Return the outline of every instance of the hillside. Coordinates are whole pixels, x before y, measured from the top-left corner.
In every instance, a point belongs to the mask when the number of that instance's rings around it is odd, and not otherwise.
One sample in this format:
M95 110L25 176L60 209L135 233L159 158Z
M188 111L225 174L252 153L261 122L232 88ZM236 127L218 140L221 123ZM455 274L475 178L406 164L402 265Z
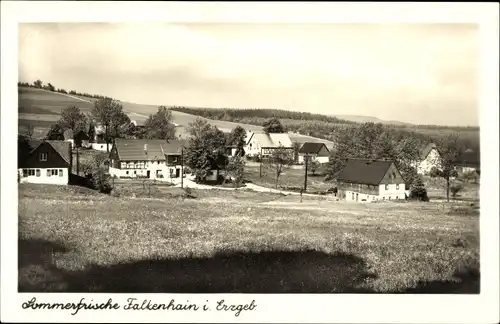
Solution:
M18 104L19 114L18 121L21 132L29 123L36 127L35 136L45 134L51 124L58 120L61 110L71 105L77 105L85 113L90 113L93 103L96 99L77 96L50 91L36 88L18 87ZM132 120L136 120L139 123L147 119L148 115L156 112L158 107L154 105L146 105L120 101L124 110ZM184 137L188 125L196 120L199 116L178 111L172 111L173 121L181 126L177 128L177 133ZM203 118L212 125L216 126L223 131L227 132L239 125L249 130L256 131L262 130L262 126L219 120L215 120ZM290 134L291 141L302 143L308 141L313 141L322 142L331 148L334 142L305 135L295 134Z
M399 121L395 120L386 120L380 119L376 117L359 115L333 115L337 118L344 120L360 123L364 123L368 122L379 123L390 125L394 125L403 126L405 125L410 126L414 124Z

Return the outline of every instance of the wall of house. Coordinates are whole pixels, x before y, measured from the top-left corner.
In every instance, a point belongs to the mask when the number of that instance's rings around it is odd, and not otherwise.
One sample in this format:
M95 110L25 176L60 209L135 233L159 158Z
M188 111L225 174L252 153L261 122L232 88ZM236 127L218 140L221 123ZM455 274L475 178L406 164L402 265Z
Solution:
M23 183L54 184L61 185L67 185L69 182L69 168L28 168L24 169L17 169L20 176L20 182ZM52 175L53 171L51 170L56 170L57 174ZM25 175L24 170L28 173Z
M311 155L309 156L320 163L328 163L329 161L329 157L327 156L319 156L316 154L309 154ZM299 154L298 159L298 163L304 163L304 154Z
M379 185L378 191L379 191L378 195L380 200L392 200L405 199L405 193L406 191L404 179L403 179L401 174L394 164L393 162L387 171Z
M254 137L253 136L248 144L244 147L247 156L256 156L260 154L261 153L261 149L260 142Z
M433 148L429 153L426 158L418 163L417 168L417 173L425 175L429 173L433 167L439 168L440 170L441 166L440 156L437 150Z
M112 161L111 165L109 168L109 172L111 176L115 176L119 178L126 178L147 177L149 170L149 179L153 179L161 181L167 181L172 178L176 178L177 174L181 174L181 165L168 165L163 161L155 161L157 162L147 161L119 162Z
M106 143L91 143L91 148L95 150L102 151L107 152ZM109 150L111 150L113 145L110 142L109 145Z

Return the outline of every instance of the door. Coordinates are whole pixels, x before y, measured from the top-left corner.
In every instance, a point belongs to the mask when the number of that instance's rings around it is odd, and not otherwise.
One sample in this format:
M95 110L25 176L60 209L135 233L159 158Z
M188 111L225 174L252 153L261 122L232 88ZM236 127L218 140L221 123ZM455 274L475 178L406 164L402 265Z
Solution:
M180 177L180 169L176 169L176 177Z
M356 193L356 201L358 201L358 193Z
M147 172L147 178L150 178L150 174L151 172L149 169Z

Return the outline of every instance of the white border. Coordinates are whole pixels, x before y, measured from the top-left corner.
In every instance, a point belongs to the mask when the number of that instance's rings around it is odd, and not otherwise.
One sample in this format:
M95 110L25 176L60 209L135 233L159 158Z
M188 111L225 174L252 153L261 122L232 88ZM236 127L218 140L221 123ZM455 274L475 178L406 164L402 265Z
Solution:
M303 2L285 3L252 3L92 2L2 2L1 7L1 191L2 195L1 206L1 321L56 322L60 321L153 322L348 322L370 323L408 322L423 323L495 323L499 321L499 302L498 273L499 252L498 230L499 226L498 193L499 168L498 159L498 80L499 62L498 3L307 3ZM255 311L244 313L238 317L220 312L172 312L82 311L75 317L65 311L22 311L21 303L34 296L45 301L77 301L82 297L106 301L110 297L123 303L133 295L105 294L17 294L17 189L15 167L17 120L16 107L17 103L16 88L18 72L17 63L17 22L94 21L152 21L177 22L427 22L481 22L482 77L480 122L482 139L481 220L481 294L475 296L401 295L146 295L159 302L171 299L197 301L203 303L207 300L225 299L235 303L255 300L258 306Z

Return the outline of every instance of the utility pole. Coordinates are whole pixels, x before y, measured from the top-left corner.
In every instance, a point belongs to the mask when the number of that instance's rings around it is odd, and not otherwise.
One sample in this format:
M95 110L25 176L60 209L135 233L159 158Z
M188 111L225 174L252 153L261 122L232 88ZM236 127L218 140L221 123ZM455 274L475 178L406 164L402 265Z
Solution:
M260 178L262 178L262 157L263 159L262 154L262 147L260 150Z
M79 175L79 149L77 145L75 145L75 141L73 141L73 142L76 147L76 174Z
M183 188L184 168L183 170L184 161L183 146L181 146L181 188Z
M304 157L305 163L305 167L304 184L304 191L308 190L307 189L307 180L308 164L309 158L308 154L305 154Z

